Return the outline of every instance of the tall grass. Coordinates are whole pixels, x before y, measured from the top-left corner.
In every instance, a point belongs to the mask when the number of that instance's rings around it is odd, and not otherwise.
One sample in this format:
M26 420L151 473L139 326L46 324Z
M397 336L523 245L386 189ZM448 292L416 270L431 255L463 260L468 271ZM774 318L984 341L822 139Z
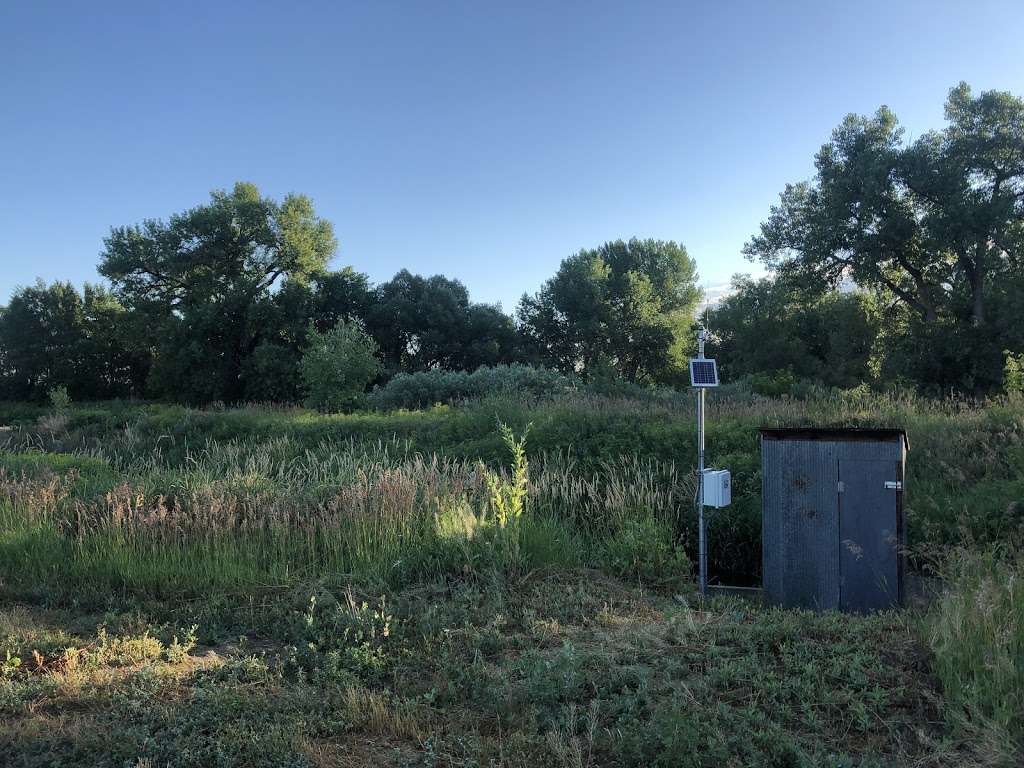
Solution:
M976 746L986 751L993 763L1012 764L1015 755L1024 754L1024 554L1017 552L1005 557L994 552L978 553L959 550L949 556L944 567L948 588L926 620L926 633L935 659L934 668L943 686L951 719L974 739Z
M326 415L294 408L255 407L210 411L163 405L104 404L74 406L67 411L67 430L57 433L37 428L41 410L0 403L0 423L12 428L0 433L9 451L63 452L105 461L109 471L151 495L175 495L201 487L252 496L260 487L294 501L297 507L321 504L320 495L346 483L356 468L396 467L422 456L473 467L481 460L493 468L508 463L508 453L494 425L499 420L517 432L532 424L527 452L532 465L531 482L549 490L533 494L536 508L587 530L600 528L617 515L620 523L639 514L651 515L681 537L692 557L695 537L690 480L696 460L693 403L689 393L665 391L603 395L582 392L543 400L514 394L419 411ZM903 426L910 436L906 506L910 546L954 544L968 538L981 546L1024 537L1024 401L926 400L913 396L856 391L820 393L809 399L763 398L743 391L714 393L709 399L707 442L710 462L733 472L733 504L710 515L711 572L755 583L760 573L760 466L758 427L788 425Z
M44 593L117 595L138 591L160 596L201 594L206 591L286 586L309 579L342 583L353 577L392 584L448 573L467 573L485 567L600 566L606 540L619 534L629 521L648 520L648 541L630 539L628 546L656 548L672 542L674 504L692 495L692 483L655 460L608 462L599 473L580 480L574 462L552 459L529 472L522 441L511 440L512 468L488 468L465 459L409 453L400 443L325 442L303 450L289 436L266 440L212 441L195 451L188 450L177 467L168 467L157 451L134 458L120 471L97 450L92 456L42 453L0 454L0 574L9 587ZM684 569L676 567L671 576L686 577Z

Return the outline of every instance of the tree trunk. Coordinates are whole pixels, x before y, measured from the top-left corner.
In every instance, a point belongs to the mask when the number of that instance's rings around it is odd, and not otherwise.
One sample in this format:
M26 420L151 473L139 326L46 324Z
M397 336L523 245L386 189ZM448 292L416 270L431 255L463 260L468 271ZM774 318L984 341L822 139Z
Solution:
M897 284L881 275L880 280L887 287L896 295L898 299L906 304L919 314L922 319L927 323L932 323L938 320L938 316L934 304L928 297L927 291L922 294L916 295L908 291L901 289Z
M984 261L988 243L980 237L976 244L976 249L973 274L971 282L972 298L972 325L979 328L984 322L984 284L985 268Z
M895 260L910 276L916 288L916 295L901 290L892 282L884 278L883 282L889 285L896 295L904 299L919 312L926 323L932 323L938 320L936 305L932 291L932 287L927 283L923 271L913 265L898 253Z

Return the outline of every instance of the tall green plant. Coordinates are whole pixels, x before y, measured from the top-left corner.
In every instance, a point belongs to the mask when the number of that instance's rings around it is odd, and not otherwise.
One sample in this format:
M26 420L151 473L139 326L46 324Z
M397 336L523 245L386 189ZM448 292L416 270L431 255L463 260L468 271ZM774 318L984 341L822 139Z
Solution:
M512 454L512 473L511 480L506 480L495 472L485 469L484 477L490 493L491 502L499 527L504 528L514 525L519 521L525 509L528 496L528 472L529 468L525 448L529 426L521 438L517 439L512 429L504 424L500 424L499 429L504 443Z
M512 456L511 477L508 479L481 464L484 480L488 489L490 506L499 530L499 541L503 544L508 564L515 565L521 561L520 536L520 523L528 503L529 466L526 454L526 441L529 425L519 439L508 425L499 422L499 429L502 439Z
M71 404L71 399L65 386L61 385L51 388L48 392L48 399L55 412L62 414L66 412Z
M1004 386L1007 394L1015 396L1024 396L1024 353L1015 355L1008 350L1005 351L1004 382Z
M300 364L301 377L307 393L307 406L325 411L350 411L355 409L363 399L366 388L380 371L376 342L367 334L359 320L341 320L335 327L325 333L319 333L311 323L307 335L307 347Z

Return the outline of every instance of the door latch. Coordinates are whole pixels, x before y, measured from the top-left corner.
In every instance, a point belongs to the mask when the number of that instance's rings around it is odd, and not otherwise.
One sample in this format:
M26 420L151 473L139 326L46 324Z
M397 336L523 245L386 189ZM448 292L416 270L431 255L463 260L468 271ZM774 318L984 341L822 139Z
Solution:
M886 489L897 490L902 490L903 486L902 481L885 481L884 486Z

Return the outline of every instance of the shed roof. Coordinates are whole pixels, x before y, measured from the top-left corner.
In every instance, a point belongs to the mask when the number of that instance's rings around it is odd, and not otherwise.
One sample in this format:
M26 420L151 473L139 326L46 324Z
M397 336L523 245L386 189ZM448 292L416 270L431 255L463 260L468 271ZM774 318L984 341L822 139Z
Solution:
M794 440L844 442L887 442L898 439L902 439L905 449L909 451L909 441L905 430L901 428L826 428L804 427L779 428L774 427L764 427L759 430L763 440Z

